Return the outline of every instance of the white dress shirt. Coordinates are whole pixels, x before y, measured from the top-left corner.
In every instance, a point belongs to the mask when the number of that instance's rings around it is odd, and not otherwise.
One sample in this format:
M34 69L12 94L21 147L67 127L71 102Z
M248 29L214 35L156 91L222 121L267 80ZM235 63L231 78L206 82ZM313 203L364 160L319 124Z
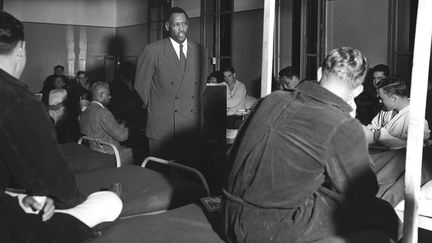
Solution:
M170 37L171 42L177 55L180 61L180 44ZM183 52L185 56L186 59L187 57L187 51L188 47L187 43L187 39L184 39L186 40L182 43L183 45Z

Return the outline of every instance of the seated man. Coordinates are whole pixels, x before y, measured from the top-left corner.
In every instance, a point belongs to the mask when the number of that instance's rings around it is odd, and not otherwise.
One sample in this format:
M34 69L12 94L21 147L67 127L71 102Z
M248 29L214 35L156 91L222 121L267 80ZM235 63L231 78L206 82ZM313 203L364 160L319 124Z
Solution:
M26 63L26 45L24 39L23 24L10 14L0 10L0 145L0 242L81 242L91 236L91 227L103 222L115 220L121 212L122 202L116 194L111 192L97 192L90 195L86 198L80 191L70 166L60 151L53 135L53 125L43 104L28 90L27 85L18 80L21 75Z
M393 208L386 202L375 197L378 188L377 181L369 155L367 145L361 124L350 115L352 99L362 91L362 83L367 70L367 60L358 50L347 47L332 50L324 61L322 67L322 77L319 84L314 82L303 82L296 89L285 92L277 91L260 100L242 126L228 156L228 165L232 166L224 193L226 200L224 206L226 235L230 242L312 242L335 237L348 238L357 232L370 231L377 232L389 242L389 238L397 239L398 220Z
M123 125L118 123L113 115L106 107L110 102L111 98L109 86L106 82L96 82L91 87L92 100L87 109L80 115L80 130L82 134L113 144L118 148L122 164L129 164L133 163L133 158L132 149L121 146L119 143L127 140L129 136L129 130ZM94 150L105 153L114 154L114 152L111 147L108 147L91 143L90 147Z
M287 67L279 71L279 90L282 90L295 89L296 87L301 81L299 73L294 67L290 66Z
M240 81L236 80L236 75L234 67L225 67L222 71L227 88L227 115L239 114L240 111L246 110L246 97L247 93L246 86Z
M390 75L390 70L388 66L384 64L378 64L372 68L373 84L377 89L377 87L379 82Z
M71 90L71 99L73 100L74 104L78 104L80 100L90 100L90 85L91 85L86 72L84 71L78 71L76 75L76 84Z
M387 77L380 80L377 84L378 94L383 105L383 110L372 120L371 124L367 125L365 131L369 144L373 145L377 145L384 148L393 149L397 149L406 147L408 134L409 116L409 106L410 102L409 97L409 86L402 80L395 77ZM424 132L424 138L426 141L429 137L430 132L427 121L425 119Z
M76 74L76 80L75 84L71 89L69 93L69 111L71 118L77 121L78 117L87 107L90 101L90 85L91 85L89 80L88 75L85 71L78 71ZM79 133L79 127L77 122L76 127Z

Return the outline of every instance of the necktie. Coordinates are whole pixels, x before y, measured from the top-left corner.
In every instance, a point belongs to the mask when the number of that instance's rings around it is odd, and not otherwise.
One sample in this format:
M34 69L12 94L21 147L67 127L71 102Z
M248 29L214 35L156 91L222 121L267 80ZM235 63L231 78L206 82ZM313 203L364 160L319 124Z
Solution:
M183 44L180 44L180 63L184 69L186 64L186 59L185 55L183 51Z

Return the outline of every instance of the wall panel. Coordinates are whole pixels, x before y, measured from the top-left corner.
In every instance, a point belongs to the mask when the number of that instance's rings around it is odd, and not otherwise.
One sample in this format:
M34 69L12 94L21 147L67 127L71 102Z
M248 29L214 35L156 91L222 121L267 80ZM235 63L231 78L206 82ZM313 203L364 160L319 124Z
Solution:
M388 43L388 10L389 6L388 0L364 0L360 1L356 0L345 0L341 1L327 1L329 14L327 28L328 51L334 48L345 46L350 46L359 49L362 53L366 55L371 66L381 63L387 63Z
M232 54L233 66L236 70L236 78L246 85L249 94L259 98L260 92L260 83L262 55L263 16L263 12L262 8L257 10L234 13L233 24L233 45Z
M65 66L65 74L75 74L80 68L80 61L79 63L80 53L84 54L85 68L89 72L91 80L104 80L104 67L103 65L105 56L114 54L114 47L115 29L104 27L84 27L84 33L82 30L84 26L73 26L53 24L29 23L24 23L25 36L27 44L27 64L22 76L22 80L27 83L32 91L37 92L41 89L44 79L53 72L53 67L58 64ZM86 36L85 46L79 44L83 34L87 35ZM68 61L68 57L73 63L70 69Z

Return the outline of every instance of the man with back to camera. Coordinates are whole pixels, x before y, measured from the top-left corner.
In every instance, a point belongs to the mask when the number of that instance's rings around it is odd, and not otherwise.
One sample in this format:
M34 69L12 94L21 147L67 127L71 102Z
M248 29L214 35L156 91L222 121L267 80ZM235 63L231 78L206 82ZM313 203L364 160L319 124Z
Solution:
M205 50L199 45L186 38L189 26L187 13L182 8L174 7L168 13L165 24L169 37L147 45L139 57L135 82L135 88L142 100L147 113L146 135L149 140L149 149L150 155L167 159L174 159L181 163L196 166L199 159L199 145L202 127L202 114L203 95L206 84L207 60Z
M347 47L332 50L322 64L322 77L319 84L314 82L303 82L294 90L282 92L277 91L260 100L243 125L228 157L228 165L232 166L224 192L225 233L230 242L310 242L325 239L329 242L338 242L344 239L355 240L351 242L389 242L397 237L398 219L392 207L384 201L375 197L378 188L377 181L368 152L367 144L361 124L350 115L353 100L362 90L362 85L367 69L367 60L358 50Z
M80 191L70 167L61 153L54 137L53 126L46 110L42 103L29 91L27 85L18 80L24 69L26 62L26 44L24 38L23 24L11 15L0 10L0 145L0 242L36 242L81 242L92 236L91 228L100 223L115 220L121 212L122 203L118 196L112 192L98 192L91 194L86 198Z

